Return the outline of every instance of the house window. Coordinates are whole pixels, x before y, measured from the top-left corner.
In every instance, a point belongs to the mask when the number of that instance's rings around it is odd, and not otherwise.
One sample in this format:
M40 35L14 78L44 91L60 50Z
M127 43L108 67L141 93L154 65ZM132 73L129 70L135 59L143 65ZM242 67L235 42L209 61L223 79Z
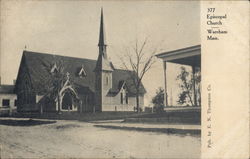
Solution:
M125 96L126 102L127 105L128 103L128 93L126 93L126 98Z
M123 104L123 93L121 93L121 104Z
M17 100L14 101L14 106L17 106Z
M8 106L9 108L10 104L10 100L8 99L3 99L2 102L3 107L4 106Z

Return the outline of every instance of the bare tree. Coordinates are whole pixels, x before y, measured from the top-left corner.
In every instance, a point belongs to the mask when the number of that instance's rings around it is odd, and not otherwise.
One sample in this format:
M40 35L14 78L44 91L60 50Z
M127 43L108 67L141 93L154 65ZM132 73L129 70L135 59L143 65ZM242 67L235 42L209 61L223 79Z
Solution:
M140 88L142 85L142 80L146 73L151 69L153 64L156 62L155 59L155 54L157 51L157 49L155 47L153 50L149 51L145 49L148 41L147 42L147 38L145 38L145 39L141 45L139 47L138 40L136 40L135 45L131 47L126 48L125 51L125 56L121 57L120 58L121 61L123 66L126 70L130 70L128 72L133 82L134 87L135 85L136 92L135 97L136 95L136 109L138 113L139 111L139 102Z

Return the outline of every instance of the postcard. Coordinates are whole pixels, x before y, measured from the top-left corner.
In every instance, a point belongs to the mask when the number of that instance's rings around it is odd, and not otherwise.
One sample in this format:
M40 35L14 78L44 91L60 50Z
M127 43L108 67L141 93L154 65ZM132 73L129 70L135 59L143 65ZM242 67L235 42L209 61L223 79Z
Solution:
M249 1L137 1L133 1L43 0L1 0L0 19L0 152L0 158L154 158L228 159L232 158L243 159L250 157L249 120L249 74Z

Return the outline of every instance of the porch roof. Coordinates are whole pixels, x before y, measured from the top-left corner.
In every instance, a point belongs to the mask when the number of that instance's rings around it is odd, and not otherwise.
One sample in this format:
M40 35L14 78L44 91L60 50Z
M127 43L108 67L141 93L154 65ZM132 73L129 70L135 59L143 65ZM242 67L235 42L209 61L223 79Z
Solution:
M170 62L180 64L193 66L200 67L201 65L201 45L197 45L189 47L188 47L175 50L166 52L160 53L156 55L157 57L163 59L163 61L168 62Z

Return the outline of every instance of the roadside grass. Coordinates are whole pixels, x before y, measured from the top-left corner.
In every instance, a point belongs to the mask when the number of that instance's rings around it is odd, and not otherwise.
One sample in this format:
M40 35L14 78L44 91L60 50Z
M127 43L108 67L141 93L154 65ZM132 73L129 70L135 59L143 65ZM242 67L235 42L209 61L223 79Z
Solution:
M109 120L124 120L124 122L146 123L162 123L189 124L200 124L201 122L201 110L199 109L176 109L178 110L173 110L165 112L157 113L142 112L138 113L134 112L103 112L89 113L67 112L63 112L60 114L53 112L45 112L44 114L40 114L35 112L31 113L17 113L13 115L13 117L22 118L46 119L59 120L74 120L90 122L92 121Z
M189 136L200 137L201 135L201 130L195 129L186 129L168 128L149 128L129 126L124 126L106 125L95 125L93 126L98 127L112 129L122 130L131 131L135 131L148 132L152 132L168 134L174 134L182 137Z
M41 114L34 112L30 113L17 113L12 117L23 118L27 118L46 119L65 120L70 120L89 121L108 120L112 120L129 118L134 117L136 118L150 113L143 113L145 112L140 113L132 112L105 112L87 113L69 112L63 112L60 114L53 112L46 112L43 114Z
M8 119L1 119L0 121L0 125L13 126L33 126L47 124L52 124L57 122L55 121L50 121L36 120L30 119L26 120L22 120Z

